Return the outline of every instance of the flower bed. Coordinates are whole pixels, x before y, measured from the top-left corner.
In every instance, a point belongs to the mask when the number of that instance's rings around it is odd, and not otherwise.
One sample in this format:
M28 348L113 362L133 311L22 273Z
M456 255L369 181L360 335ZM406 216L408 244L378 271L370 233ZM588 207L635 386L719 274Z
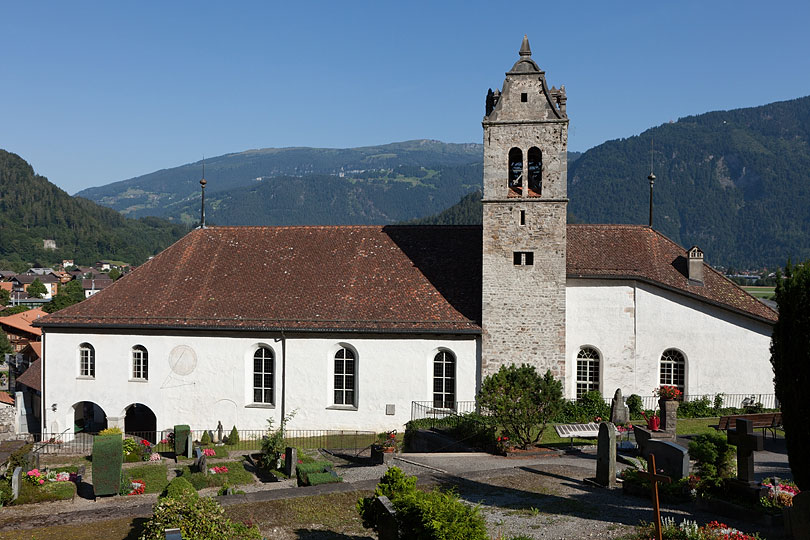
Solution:
M25 481L21 483L19 496L13 504L22 504L73 499L76 493L76 483L77 478L74 466L71 470L55 470L47 471L36 469L29 470L24 476Z
M225 462L217 465L221 472L205 474L201 472L191 472L190 466L185 466L177 470L177 475L188 479L195 489L199 490L208 487L218 487L227 484L231 486L249 484L254 482L254 476L246 470L242 462L233 461L231 462Z
M762 540L758 533L750 534L744 533L718 521L713 521L700 527L695 521L687 520L677 523L673 518L665 517L662 521L662 539L667 540ZM640 527L639 534L634 538L645 539L655 537L655 524L645 524Z
M147 464L135 467L126 468L125 472L130 480L142 479L145 483L144 493L159 493L163 491L168 484L168 465L162 464Z

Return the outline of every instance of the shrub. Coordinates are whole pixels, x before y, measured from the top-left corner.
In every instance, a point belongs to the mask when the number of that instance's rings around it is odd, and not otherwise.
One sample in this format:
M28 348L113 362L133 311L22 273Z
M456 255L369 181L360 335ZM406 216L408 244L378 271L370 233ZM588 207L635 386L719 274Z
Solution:
M33 448L33 444L26 444L11 454L7 461L8 464L7 469L9 476L9 483L10 481L10 475L14 470L18 466L27 471L31 469L33 464L29 462L29 454ZM9 490L10 488L10 482L9 484Z
M234 425L228 437L227 438L226 444L231 445L235 445L239 443L240 442L239 435L238 431L235 425Z
M159 495L159 499L166 498L178 499L184 497L197 497L198 495L194 487L186 478L181 476L175 478L168 484L163 492Z
M715 410L708 396L703 397L695 400L681 402L677 410L677 416L683 418L704 418L713 416L715 414Z
M140 540L164 540L166 528L179 528L183 538L193 538L197 540L214 540L227 539L234 540L261 539L260 532L256 526L249 527L243 524L233 522L224 515L224 510L215 499L204 497L198 497L182 496L178 498L166 497L158 501L153 508L153 515L144 525Z
M92 473L94 493L98 495L113 495L119 492L123 457L123 442L121 436L113 434L105 436L101 435L95 436L93 440L92 461Z
M123 434L121 429L117 427L111 427L100 431L100 432L97 434L102 436L107 435L121 435Z
M636 419L640 419L643 408L643 402L641 397L637 394L632 394L626 399L626 404L628 407L631 418Z
M583 416L582 421L587 422L591 422L598 417L609 421L610 415L610 407L604 400L600 392L593 390L582 395L577 401L581 416Z
M477 540L490 540L484 520L478 507L470 507L461 502L455 494L449 492L433 491L427 493L415 490L391 501L397 512L396 517L402 537L415 540L447 540L454 539Z
M207 429L205 430L202 435L200 441L201 445L210 445L211 443L211 439Z
M701 478L701 489L709 491L715 490L721 487L725 478L731 477L734 473L733 467L734 447L728 443L726 436L720 433L707 433L698 436L689 443L689 458L696 461L695 469Z
M285 426L294 416L296 411L294 410L282 420L278 428L273 430L273 419L268 419L268 426L267 435L263 438L261 446L261 456L259 460L259 465L266 470L276 469L276 465L285 451L286 445L284 434Z
M324 461L317 461L312 463L300 464L296 467L296 473L299 486L311 485L309 478L311 475L331 471L331 463Z
M187 425L174 425L174 451L176 455L181 455L186 452L187 440L190 435L190 427Z
M549 370L543 377L539 375L533 366L525 364L519 366L509 364L501 367L497 373L487 376L477 397L478 404L490 413L495 423L504 433L523 447L538 442L548 422L557 414L564 404L562 397L562 384L554 378ZM534 431L539 427L539 432L533 435Z

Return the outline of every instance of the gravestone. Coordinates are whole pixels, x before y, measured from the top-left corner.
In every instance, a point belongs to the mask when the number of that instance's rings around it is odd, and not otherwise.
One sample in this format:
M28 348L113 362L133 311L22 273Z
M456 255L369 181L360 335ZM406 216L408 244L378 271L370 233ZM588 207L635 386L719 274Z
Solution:
M602 422L599 427L597 454L597 459L596 482L602 486L611 487L615 487L616 483L616 430L612 423Z
M223 441L223 427L220 420L219 422L218 420L217 430L216 428L217 433L216 438L216 443L222 443Z
M95 496L106 495L117 495L120 487L120 480L123 462L123 442L122 435L96 435L93 440L92 461L92 472L93 488Z
M194 449L192 437L189 435L186 440L186 451L185 453L187 458L193 458L194 454Z
M292 477L296 474L297 458L297 449L293 447L286 447L285 452L284 472L288 477Z
M684 447L669 441L652 439L647 442L645 447L647 454L642 456L647 460L650 453L655 454L658 469L664 475L668 476L673 480L677 480L688 476L690 468L688 450Z
M169 529L164 529L165 540L183 540L181 529L177 528L173 528Z
M12 501L16 500L19 496L20 492L22 477L22 467L17 466L14 470L12 476Z
M195 447L194 452L195 456L194 467L199 472L201 472L206 475L208 470L207 465L207 457L199 447Z
M399 540L399 534L398 525L396 519L396 511L392 503L385 495L375 498L374 502L379 517L378 524L378 536L379 540Z
M629 410L623 399L621 389L617 389L614 395L611 405L611 411L610 422L616 425L623 425L629 422Z
M737 446L737 463L738 467L737 478L727 483L732 491L754 503L767 494L767 490L756 481L754 475L754 452L764 450L764 440L762 434L754 433L754 424L752 420L737 417L735 430L729 429L727 435L728 442Z
M190 427L187 425L174 425L174 451L176 456L181 456L186 453L187 445L187 441L190 437Z
M795 539L806 539L810 538L810 491L805 491L794 496L792 500L793 505L784 509L785 525L785 530L787 537Z

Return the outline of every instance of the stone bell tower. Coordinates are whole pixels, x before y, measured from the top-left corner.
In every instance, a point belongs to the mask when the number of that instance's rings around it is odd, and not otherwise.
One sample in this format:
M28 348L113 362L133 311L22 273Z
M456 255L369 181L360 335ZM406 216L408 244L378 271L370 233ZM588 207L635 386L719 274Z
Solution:
M528 39L524 36L518 60L506 74L502 91L489 91L486 100L486 114L483 120L484 166L483 227L482 378L497 371L502 364L533 364L542 375L549 368L557 379L563 380L565 373L565 310L567 175L567 122L565 89L547 86L545 74L532 59Z

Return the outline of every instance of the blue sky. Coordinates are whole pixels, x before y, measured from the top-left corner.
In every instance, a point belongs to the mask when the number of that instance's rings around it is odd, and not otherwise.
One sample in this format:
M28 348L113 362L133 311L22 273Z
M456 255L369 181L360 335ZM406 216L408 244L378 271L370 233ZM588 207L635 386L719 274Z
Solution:
M810 95L810 2L701 1L655 2L460 2L438 0L430 2L137 2L7 2L0 11L0 147L21 155L40 173L70 193L216 155L253 148L295 146L351 147L422 138L454 142L479 142L486 90L501 86L504 74L516 59L522 35L529 34L534 58L545 72L549 85L566 85L571 123L569 149L582 151L610 139L627 137L679 117L715 110L752 106Z

